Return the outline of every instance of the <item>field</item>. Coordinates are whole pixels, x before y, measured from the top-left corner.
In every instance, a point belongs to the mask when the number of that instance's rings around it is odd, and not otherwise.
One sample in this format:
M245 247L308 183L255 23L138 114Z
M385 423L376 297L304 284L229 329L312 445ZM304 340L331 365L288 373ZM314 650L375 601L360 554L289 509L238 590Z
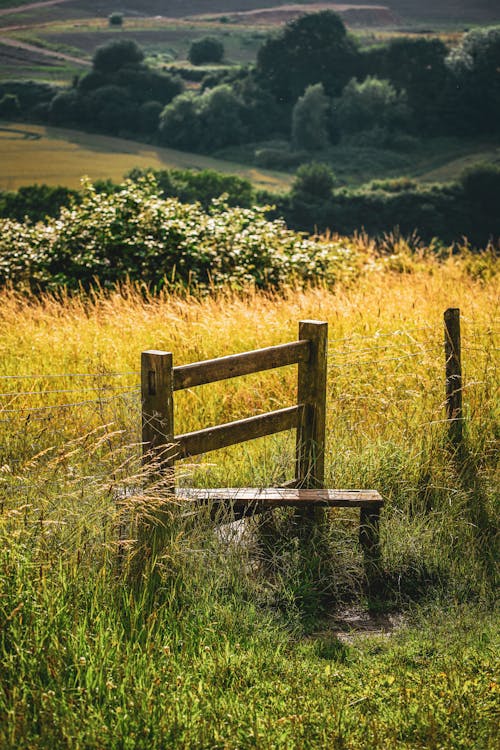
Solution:
M0 609L0 741L1 748L352 748L496 748L498 739L498 621L493 604L495 508L498 501L498 400L498 261L491 255L413 253L395 237L380 255L364 237L353 241L368 260L360 277L334 286L270 294L221 292L201 299L168 293L155 297L126 285L114 292L35 298L8 289L0 293L1 413L0 529L2 566ZM384 590L377 598L363 592L356 519L347 511L335 511L319 536L304 540L287 514L279 513L232 536L202 517L195 521L172 506L164 525L165 551L153 568L145 564L139 581L126 573L141 563L141 551L123 531L136 519L155 511L159 491L140 467L138 369L141 349L172 349L176 364L295 339L298 318L329 320L327 479L332 486L379 488L386 501L382 524ZM295 376L287 369L185 393L176 415L178 431L289 404ZM286 435L218 453L179 470L180 482L262 484L282 481L292 469L293 440ZM442 312L446 306L461 306L465 377L466 453L454 456L445 441Z
M205 156L145 145L137 142L65 129L17 123L5 123L0 129L0 158L2 165L0 176L0 189L12 190L26 184L43 183L76 188L80 186L82 176L87 174L92 180L109 178L119 182L128 171L135 167L213 169L247 178L255 185L261 188L280 191L290 186L292 176L246 166L229 161L224 161Z
M0 6L0 78L19 76L45 80L68 81L88 63L96 47L114 38L132 37L146 50L148 64L160 66L174 62L185 66L190 42L207 34L218 37L224 45L226 56L224 65L232 65L253 62L264 36L297 15L298 4L282 2L273 4L262 0L241 1L233 0L201 0L160 2L153 0L126 9L123 28L110 29L107 16L116 9L116 3L90 2L82 3L76 0L36 4L5 2ZM463 30L465 23L494 23L500 20L494 4L485 0L472 6L460 0L444 0L440 3L418 3L402 0L390 3L390 9L382 3L304 3L308 10L330 7L342 14L345 22L364 38L372 41L380 36L417 32L445 34ZM6 45L20 44L17 52ZM68 53L71 59L63 59Z
M252 149L228 149L218 158L150 146L133 141L60 128L14 123L0 122L0 157L2 164L0 175L0 189L12 190L26 184L41 183L77 188L81 185L81 176L86 175L93 179L108 178L119 182L132 167L211 169L240 176L250 180L256 187L279 192L289 189L293 179L293 174L262 169L252 164L254 157ZM356 186L375 178L392 177L404 174L423 182L455 180L465 167L477 162L500 163L499 145L486 139L437 139L421 145L412 155L374 149L332 148L324 157L332 166L341 184Z

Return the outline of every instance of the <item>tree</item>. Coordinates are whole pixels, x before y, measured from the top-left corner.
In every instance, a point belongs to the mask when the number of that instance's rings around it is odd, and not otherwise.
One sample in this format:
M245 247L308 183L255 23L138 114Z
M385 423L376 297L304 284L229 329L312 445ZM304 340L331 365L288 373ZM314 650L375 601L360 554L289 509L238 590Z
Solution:
M122 27L123 23L123 14L118 12L114 12L109 15L108 20L110 26Z
M328 199L335 184L335 175L329 166L321 163L312 162L307 164L302 165L297 171L295 179L292 185L292 194L306 196L312 199L318 199L323 200Z
M202 135L202 125L199 113L199 97L193 92L187 92L178 96L164 108L160 116L159 132L162 143L173 148L188 150L198 150Z
M245 110L244 104L229 85L223 84L198 95L190 92L177 97L163 109L160 119L160 131L162 142L171 147L202 152L213 151L226 146L240 143L244 141L247 131L243 121Z
M189 61L194 65L200 65L206 63L220 63L224 57L224 46L219 40L213 37L207 36L197 40L193 41L190 46L188 54Z
M133 132L137 126L138 112L137 105L131 98L127 90L119 86L109 85L95 90L89 94L87 101L88 105L87 111L90 124L108 133L116 134Z
M107 74L114 72L125 66L137 66L144 60L144 54L135 41L128 39L118 39L110 42L102 46L98 47L93 57L93 70Z
M17 117L20 113L21 109L18 96L14 94L6 93L0 100L0 117L11 118Z
M213 151L226 146L240 143L245 140L246 130L243 120L244 107L241 101L230 85L224 84L208 91L200 97L200 115L202 122L202 147L208 151Z
M369 77L360 83L353 79L348 83L339 99L335 103L335 117L342 133L349 133L370 130L376 127L385 128L391 130L404 126L408 119L409 113L406 105L404 92L398 93L389 81Z
M287 24L282 32L276 36L268 38L259 50L257 57L257 72L261 85L272 91L275 96L291 104L302 94L309 85L322 82L326 93L330 96L338 96L349 79L358 73L359 55L354 40L347 35L346 29L340 17L332 11L327 10L316 13L308 13Z
M325 95L323 85L319 83L307 87L303 96L297 100L292 113L292 144L295 149L318 150L326 148L329 142L327 127L327 112L329 108L329 100Z
M451 75L451 79L448 97L454 123L464 132L499 132L500 114L500 26L475 29L464 35L461 41L450 53L446 61Z
M446 56L448 52L447 47L441 39L418 38L393 39L388 45L367 53L365 71L367 75L374 75L381 79L388 79L398 92L405 91L408 104L412 111L412 119L417 130L427 132L439 132L442 128L442 116L443 94L447 79Z
M497 217L497 223L500 222L500 167L485 163L478 163L465 169L461 174L459 180L463 190L465 198L474 208L474 212L485 212Z
M138 125L141 132L151 134L156 132L158 128L159 120L161 113L163 109L163 105L159 102L154 100L144 102L140 105L138 113Z

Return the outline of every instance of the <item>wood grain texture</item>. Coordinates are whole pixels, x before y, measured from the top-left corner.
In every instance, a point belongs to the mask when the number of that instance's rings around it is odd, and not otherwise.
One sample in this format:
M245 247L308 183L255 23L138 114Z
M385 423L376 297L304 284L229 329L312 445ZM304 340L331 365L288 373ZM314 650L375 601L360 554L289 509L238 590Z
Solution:
M141 359L142 434L143 456L146 463L160 462L162 468L172 467L174 462L171 447L173 443L174 427L173 392L172 385L172 354L167 352L151 350L142 352Z
M262 371L309 361L310 341L300 340L281 345L203 361L174 368L173 383L173 390L175 391Z
M306 320L299 323L299 339L308 339L310 343L310 355L308 361L299 363L298 372L298 402L305 404L303 415L297 431L296 452L296 477L302 487L309 488L322 487L324 482L325 431L326 425L326 384L328 332L328 324L324 322Z
M444 342L446 369L446 417L449 422L449 437L452 443L457 447L461 444L463 432L462 384L461 346L460 313L459 308L448 308L444 314L444 326L445 338Z
M296 428L301 416L303 406L299 405L270 412L260 415L177 436L174 438L177 449L177 458L184 458L198 455L239 443L265 436L286 430Z
M206 504L215 503L224 504L236 508L250 505L270 507L288 506L297 507L304 507L309 506L366 508L375 513L383 504L383 499L377 491L367 490L297 489L272 487L270 488L219 488L211 489L177 488L176 493L177 497Z

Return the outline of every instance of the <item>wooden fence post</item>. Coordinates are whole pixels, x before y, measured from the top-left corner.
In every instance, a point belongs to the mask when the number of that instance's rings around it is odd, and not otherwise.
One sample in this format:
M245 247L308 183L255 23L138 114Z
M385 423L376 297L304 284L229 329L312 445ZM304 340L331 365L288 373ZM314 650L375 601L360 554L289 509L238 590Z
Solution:
M141 359L142 432L143 454L143 461L145 465L151 465L159 471L173 466L172 450L167 447L173 445L174 429L173 396L173 362L172 353L152 350L142 352Z
M446 417L449 423L448 433L450 441L456 450L462 446L463 432L462 387L461 347L460 314L459 308L448 308L444 314L444 324L445 338L444 342L446 369Z
M324 487L326 408L326 393L328 326L327 322L311 321L299 321L299 340L310 340L310 354L307 362L300 362L298 366L298 403L304 405L304 411L297 430L296 455L296 481L298 487L314 489ZM319 522L324 518L324 509L313 509L312 513L306 511L307 516Z
M174 488L175 449L173 445L174 434L173 387L173 359L171 353L152 350L141 353L141 377L143 465L151 470L148 478L164 480L161 487L163 496ZM165 522L169 519L163 516L164 507L162 503L163 497L158 497L158 503L147 509L146 515L138 519L137 531L140 551L135 562L135 567L140 573L147 561L154 561L156 555L163 545Z

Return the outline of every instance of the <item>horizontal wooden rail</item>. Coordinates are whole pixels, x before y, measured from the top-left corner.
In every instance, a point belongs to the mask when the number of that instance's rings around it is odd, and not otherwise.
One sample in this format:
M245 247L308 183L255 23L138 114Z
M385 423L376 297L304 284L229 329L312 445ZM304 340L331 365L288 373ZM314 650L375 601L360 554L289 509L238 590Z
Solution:
M308 361L310 353L310 342L306 340L300 340L290 343L198 362L173 368L173 390L175 391L252 373Z
M258 438L297 427L303 411L303 405L299 405L270 412L245 419L219 425L214 427L183 434L175 437L174 441L178 448L177 458L184 458L198 455L246 441Z

